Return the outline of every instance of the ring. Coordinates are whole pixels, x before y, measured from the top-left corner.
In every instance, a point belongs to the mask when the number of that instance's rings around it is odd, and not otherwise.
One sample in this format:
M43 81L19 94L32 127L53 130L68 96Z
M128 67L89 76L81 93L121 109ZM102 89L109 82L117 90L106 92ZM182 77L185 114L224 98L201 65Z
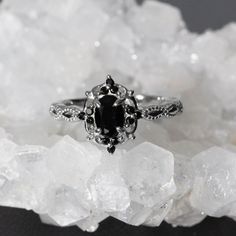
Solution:
M114 153L117 145L125 142L130 139L134 139L139 119L154 120L164 117L172 117L183 112L183 106L180 100L176 98L159 96L139 95L134 95L134 90L128 90L127 88L120 84L115 83L111 76L108 75L105 83L104 83L93 88L92 90L85 93L86 97L77 99L69 99L58 102L51 105L49 110L51 115L58 120L63 120L71 122L84 121L86 131L88 134L87 140L93 140L99 144L106 146L109 153Z

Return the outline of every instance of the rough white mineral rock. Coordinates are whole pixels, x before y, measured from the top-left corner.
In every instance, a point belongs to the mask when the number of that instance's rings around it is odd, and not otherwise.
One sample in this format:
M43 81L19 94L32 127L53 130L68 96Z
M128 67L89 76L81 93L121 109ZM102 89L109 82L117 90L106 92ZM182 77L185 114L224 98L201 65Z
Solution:
M236 181L236 153L229 151L219 147L213 147L209 149L196 155L193 160L194 174L195 178L194 179L193 189L191 193L190 200L192 206L196 208L209 215L219 217L224 215L231 211L232 204L234 204L235 200L236 191L235 187ZM222 158L224 159L222 162Z
M159 206L163 205L175 192L175 186L173 178L174 168L174 159L172 153L169 152L153 144L147 143L142 143L124 155L120 162L121 175L123 176L126 183L128 187L130 192L130 196L131 200L138 203L151 208L159 204Z
M44 222L61 226L76 225L84 230L92 231L96 230L100 222L111 216L129 224L157 226L164 220L174 225L190 226L200 222L208 215L219 217L225 215L236 219L236 61L236 24L232 23L217 31L208 31L201 35L189 32L186 28L179 11L172 6L155 1L147 0L140 6L132 0L60 0L56 1L30 0L3 0L0 7L0 205L30 209L38 213ZM155 122L139 121L136 140L123 144L111 158L102 148L84 141L86 135L83 124L69 124L52 120L48 113L48 107L54 101L66 98L83 96L85 91L102 82L109 72L117 81L138 92L180 97L184 104L185 109L183 114L175 118Z

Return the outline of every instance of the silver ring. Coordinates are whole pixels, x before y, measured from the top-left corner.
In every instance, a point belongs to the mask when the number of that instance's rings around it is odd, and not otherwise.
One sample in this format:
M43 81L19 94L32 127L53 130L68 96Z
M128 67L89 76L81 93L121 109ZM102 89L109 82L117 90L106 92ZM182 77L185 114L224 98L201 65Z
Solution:
M128 90L127 88L120 84L115 83L111 76L108 75L105 83L104 83L93 88L92 90L85 93L86 97L77 99L69 99L54 103L50 107L50 113L56 120L63 120L71 122L84 121L86 130L88 134L88 140L93 140L97 143L106 146L109 153L114 153L117 144L121 144L130 139L134 139L139 119L154 120L166 117L172 117L183 112L183 106L180 100L176 98L159 96L139 95L134 95L134 90Z

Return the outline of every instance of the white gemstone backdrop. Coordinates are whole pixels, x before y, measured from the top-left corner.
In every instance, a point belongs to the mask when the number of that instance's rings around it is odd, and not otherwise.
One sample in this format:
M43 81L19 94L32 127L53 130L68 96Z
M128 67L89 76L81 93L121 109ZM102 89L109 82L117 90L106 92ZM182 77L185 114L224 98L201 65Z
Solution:
M0 205L31 209L39 214L44 222L63 226L76 225L84 230L94 231L102 220L111 216L133 225L145 224L156 227L164 220L174 225L191 226L203 220L206 215L218 217L225 215L236 219L236 61L236 24L232 23L217 31L209 31L201 35L190 33L186 28L179 11L170 5L148 0L140 7L132 0L34 0L5 0L0 6ZM154 122L140 121L135 140L120 147L111 158L101 147L84 141L86 135L83 124L68 124L52 120L48 112L48 108L52 102L66 98L83 96L85 91L103 82L107 73L113 75L115 80L138 92L160 95L180 96L185 108L183 115L172 119Z

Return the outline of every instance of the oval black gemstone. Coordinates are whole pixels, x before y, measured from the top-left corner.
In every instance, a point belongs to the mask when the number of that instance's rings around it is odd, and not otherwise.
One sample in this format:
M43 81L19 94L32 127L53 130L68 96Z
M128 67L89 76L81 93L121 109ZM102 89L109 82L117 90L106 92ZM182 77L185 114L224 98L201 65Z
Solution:
M80 112L78 115L78 117L80 120L84 120L85 118L85 113L84 112Z
M88 117L87 120L86 120L88 124L93 124L94 123L94 119L92 117Z
M106 95L99 99L100 105L100 106L95 109L95 121L98 128L101 128L102 132L102 134L106 137L111 138L116 137L118 133L116 128L119 127L123 127L125 119L124 118L124 109L122 105L114 106L113 106L117 99L115 96L111 95Z

